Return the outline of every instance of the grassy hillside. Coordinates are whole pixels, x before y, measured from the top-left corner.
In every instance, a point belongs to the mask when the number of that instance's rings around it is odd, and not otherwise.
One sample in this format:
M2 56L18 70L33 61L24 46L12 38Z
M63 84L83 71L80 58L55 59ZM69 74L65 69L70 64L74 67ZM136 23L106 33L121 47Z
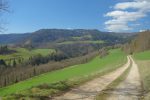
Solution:
M90 35L85 35L83 36L78 36L72 37L73 39L78 40L91 39L92 39L92 36Z
M18 51L17 52L12 54L6 55L0 55L0 59L9 59L11 58L24 57L22 58L27 59L31 56L35 55L40 54L44 56L45 56L55 51L54 49L34 49L30 51L24 48L15 48L14 50Z
M101 58L98 56L91 61L87 63L83 64L76 65L68 67L69 68L64 68L64 69L51 72L40 75L32 78L25 81L20 82L16 84L3 88L0 89L0 96L8 95L9 94L19 91L27 89L32 87L35 86L45 83L51 83L59 81L68 79L77 78L89 75L96 73L101 73L106 72L110 70L114 69L118 67L125 62L126 56L120 49L114 49L116 50L111 50L109 55L103 58Z
M73 44L78 43L91 44L101 44L105 42L103 41L98 40L96 41L92 41L88 40L90 41L67 41L59 43L58 42L59 45L66 44Z
M150 60L150 51L146 51L144 52L137 53L133 56L137 59L140 60Z
M150 100L150 65L149 67L150 63L150 51L144 51L146 52L137 53L134 55L134 59L135 58L139 68L139 70L141 77L143 85L144 91L144 95L145 99L144 97L145 100Z

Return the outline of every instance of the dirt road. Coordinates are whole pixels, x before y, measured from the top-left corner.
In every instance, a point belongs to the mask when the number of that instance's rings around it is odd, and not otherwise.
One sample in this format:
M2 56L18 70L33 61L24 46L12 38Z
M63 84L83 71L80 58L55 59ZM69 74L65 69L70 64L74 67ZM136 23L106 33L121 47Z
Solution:
M141 84L140 77L137 65L131 57L130 58L132 62L132 65L128 75L125 80L118 85L111 94L106 100L139 100L140 98Z
M68 92L63 95L62 95L58 97L53 98L53 100L93 100L98 93L104 89L112 82L120 76L130 65L131 61L129 57L127 57L128 59L127 63L123 66L114 71L107 74L98 78L96 78L76 88L75 88Z

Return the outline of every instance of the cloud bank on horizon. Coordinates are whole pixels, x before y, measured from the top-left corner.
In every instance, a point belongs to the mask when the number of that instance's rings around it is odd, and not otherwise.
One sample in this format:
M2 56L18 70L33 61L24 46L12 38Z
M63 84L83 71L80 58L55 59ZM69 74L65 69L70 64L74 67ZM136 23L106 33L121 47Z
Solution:
M104 15L105 17L109 17L112 18L108 20L103 24L105 24L105 28L109 31L115 32L128 31L132 30L134 26L136 26L137 25L136 21L147 16L150 11L150 0L133 0L129 2L125 1L127 2L120 2L113 6L113 11L109 12ZM128 25L131 23L132 23L132 25ZM140 24L138 23L139 26Z

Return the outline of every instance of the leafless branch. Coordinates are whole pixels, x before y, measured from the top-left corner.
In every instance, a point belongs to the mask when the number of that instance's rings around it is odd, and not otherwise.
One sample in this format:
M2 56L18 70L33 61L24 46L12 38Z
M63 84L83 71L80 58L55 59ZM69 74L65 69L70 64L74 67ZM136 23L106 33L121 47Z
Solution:
M6 11L6 12L10 11L7 9L9 8L8 3L6 0L0 0L0 12Z

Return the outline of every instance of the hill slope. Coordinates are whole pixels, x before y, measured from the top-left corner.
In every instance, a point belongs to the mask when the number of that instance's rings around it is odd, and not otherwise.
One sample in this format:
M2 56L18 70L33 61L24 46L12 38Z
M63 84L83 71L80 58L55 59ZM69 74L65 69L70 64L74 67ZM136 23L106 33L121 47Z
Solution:
M25 34L0 34L0 44L7 44L18 43L26 38L30 36L31 35L27 33Z
M98 31L100 30L96 30L78 29L69 30L65 29L43 29L36 31L32 33L20 34L10 34L0 35L0 44L13 44L20 43L29 44L38 45L48 43L59 43L69 41L93 41L99 40L111 43L119 43L124 42L126 38L130 36L129 34L120 34L120 35L115 33L103 32Z

